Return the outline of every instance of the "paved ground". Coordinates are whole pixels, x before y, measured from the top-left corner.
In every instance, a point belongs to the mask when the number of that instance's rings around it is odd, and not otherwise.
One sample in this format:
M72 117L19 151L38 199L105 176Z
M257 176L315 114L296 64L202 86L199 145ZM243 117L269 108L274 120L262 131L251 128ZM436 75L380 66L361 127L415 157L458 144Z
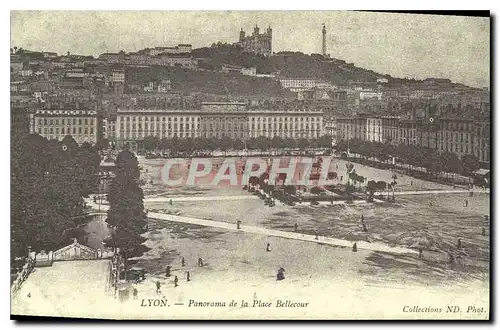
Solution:
M88 317L101 315L100 311L113 302L107 293L109 260L87 260L83 261L62 261L56 262L50 267L36 267L11 300L11 313L18 315L30 315L63 316L67 317L84 315ZM86 308L92 305L92 309Z
M165 214L154 212L148 212L148 218L172 222L178 222L223 229L239 231L267 236L279 237L284 238L335 246L352 247L354 242L335 238L283 231L275 230L242 224L239 230L237 227L236 221L232 223L200 219L188 217ZM391 247L381 243L356 242L358 249L363 249L380 252L385 252L403 254L413 254L417 253L416 250L398 247ZM106 210L110 207L106 205L101 205L101 210ZM92 207L97 208L97 205L92 202L87 203Z

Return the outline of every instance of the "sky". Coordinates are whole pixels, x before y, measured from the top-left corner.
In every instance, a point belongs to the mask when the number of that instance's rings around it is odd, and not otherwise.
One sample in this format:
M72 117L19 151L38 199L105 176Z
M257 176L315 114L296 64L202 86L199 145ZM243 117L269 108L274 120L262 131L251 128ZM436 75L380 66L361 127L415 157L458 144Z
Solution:
M256 23L263 32L270 24L273 30L273 51L300 51L306 53L321 53L322 23L327 25L327 51L332 57L344 60L357 66L396 77L413 77L419 79L434 77L448 78L453 81L475 87L490 87L490 18L412 14L331 11L147 11L11 11L11 47L18 46L26 49L98 56L102 52L133 51L148 47L176 45L180 43L191 43L194 48L208 46L217 41L231 43L237 41L241 27L250 35Z

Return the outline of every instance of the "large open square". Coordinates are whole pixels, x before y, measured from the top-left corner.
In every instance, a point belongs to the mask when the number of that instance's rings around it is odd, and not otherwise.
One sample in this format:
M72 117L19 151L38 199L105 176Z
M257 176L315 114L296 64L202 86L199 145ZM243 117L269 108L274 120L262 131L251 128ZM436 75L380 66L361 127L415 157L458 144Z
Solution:
M239 187L190 187L170 189L163 185L157 174L163 161L141 160L142 170L152 176L153 182L146 190L145 205L150 212L232 224L230 229L150 218L146 245L152 249L137 261L137 266L147 269L147 281L137 285L139 298L154 295L155 283L158 279L162 284L162 296L187 303L192 296L210 301L216 296L240 299L242 292L247 292L245 299L253 300L254 293L258 299L274 301L288 296L301 297L306 301L313 301L319 314L332 317L337 312L323 310L316 304L332 295L339 296L339 307L347 309L355 305L373 305L380 293L393 295L401 304L394 307L390 315L406 318L416 317L402 311L405 305L417 305L440 296L443 307L461 298L471 297L471 289L478 304L487 304L489 285L489 222L485 215L489 215L489 193L479 192L470 197L468 193L405 195L396 196L396 202L341 204L312 206L307 203L291 206L278 202L275 207L267 207L263 201ZM297 233L342 239L353 242L368 242L423 251L421 259L417 253L382 253L360 248L356 253L349 247L341 247L262 234L252 234L236 230L238 220L245 226L259 227L286 232L294 232L297 223ZM449 187L407 177L401 179L403 192L416 185L418 190L453 190ZM370 179L380 180L390 178L390 172L364 166L359 170ZM285 281L276 282L276 270L281 267L285 269ZM165 278L166 266L172 266L172 277ZM178 276L180 285L174 288L173 276ZM362 215L368 231L363 231L360 222ZM197 258L202 258L204 267L197 266ZM188 270L190 274L190 282L185 282ZM269 242L271 251L265 251ZM292 315L284 311L283 317ZM459 238L462 246L457 248Z

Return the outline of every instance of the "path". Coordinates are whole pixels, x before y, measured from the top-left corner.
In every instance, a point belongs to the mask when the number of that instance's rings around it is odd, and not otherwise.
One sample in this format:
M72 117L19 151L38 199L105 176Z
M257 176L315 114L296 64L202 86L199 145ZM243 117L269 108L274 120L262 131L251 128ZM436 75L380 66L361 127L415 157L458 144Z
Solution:
M179 202L202 201L228 201L239 200L258 199L258 197L254 195L248 194L249 195L237 196L198 196L176 197L150 197L152 198L145 197L145 202L168 202L171 200L174 202Z
M240 200L257 199L260 197L250 194L246 195L238 196L196 196L174 197L163 197L159 196L151 197L145 197L145 202L168 202L172 199L172 202L180 202L203 201L233 201ZM445 194L468 193L471 191L475 193L490 193L489 189L484 190L482 189L462 190L456 189L458 190L427 190L405 191L396 191L393 195L414 195L437 194ZM378 192L374 195L378 196L387 194L387 192ZM329 195L334 196L338 196L334 193L328 191ZM339 202L334 202L334 204L341 204L345 202L341 201ZM324 204L330 204L330 202L325 202ZM388 193L392 195L392 191Z
M237 229L236 224L232 223L209 220L152 212L148 212L148 218L173 222L188 223L203 226L257 234L305 241L335 246L339 246L351 248L354 242L346 240L320 236L319 235L317 240L314 235L310 235L306 234L276 230L253 226L248 226L243 223L242 222L241 229ZM393 247L379 242L371 243L373 242L356 241L358 249L364 249L379 252L385 252L399 254L414 254L419 253L415 250L402 247ZM92 207L96 208L99 206L91 201L87 203ZM106 210L110 207L106 205L101 205L101 210Z
M395 190L394 195L415 195L436 194L448 194L467 193L467 194L471 192L476 193L485 193L489 194L491 190L487 189L486 190L480 189L473 189L471 190L432 190L410 191L396 191ZM378 196L387 194L387 192L378 192L374 195ZM388 193L391 195L394 193L390 192Z

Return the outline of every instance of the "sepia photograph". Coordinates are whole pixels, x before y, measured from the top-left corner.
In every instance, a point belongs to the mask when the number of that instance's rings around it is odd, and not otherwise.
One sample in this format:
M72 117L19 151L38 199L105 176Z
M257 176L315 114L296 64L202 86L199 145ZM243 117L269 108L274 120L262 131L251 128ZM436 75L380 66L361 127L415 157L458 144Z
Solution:
M350 11L50 11L12 10L10 18L10 318L15 320L27 317L120 320L491 320L491 251L490 176L491 152L490 11L421 13Z

